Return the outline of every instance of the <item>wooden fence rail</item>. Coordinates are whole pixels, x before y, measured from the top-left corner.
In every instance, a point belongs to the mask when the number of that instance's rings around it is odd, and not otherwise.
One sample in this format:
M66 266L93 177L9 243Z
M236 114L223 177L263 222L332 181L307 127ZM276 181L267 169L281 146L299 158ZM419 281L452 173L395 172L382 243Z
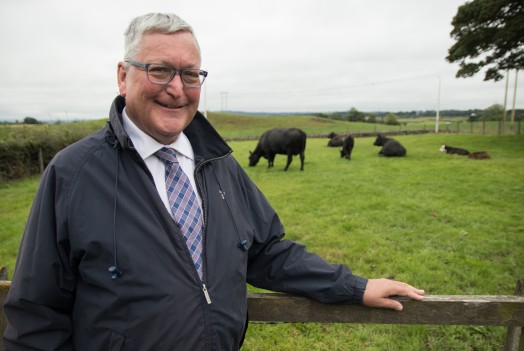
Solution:
M516 294L503 296L491 295L429 295L422 301L416 301L401 297L395 298L404 304L404 310L400 312L384 309L369 308L359 305L324 304L302 297L273 293L249 293L248 298L249 320L254 323L294 323L298 322L380 324L415 324L438 325L467 325L504 326L508 328L503 351L524 351L524 337L522 330L524 323L524 279L517 281ZM2 336L7 324L4 313L3 306L10 285L10 281L0 281L0 334ZM0 337L0 350L3 349L3 341Z

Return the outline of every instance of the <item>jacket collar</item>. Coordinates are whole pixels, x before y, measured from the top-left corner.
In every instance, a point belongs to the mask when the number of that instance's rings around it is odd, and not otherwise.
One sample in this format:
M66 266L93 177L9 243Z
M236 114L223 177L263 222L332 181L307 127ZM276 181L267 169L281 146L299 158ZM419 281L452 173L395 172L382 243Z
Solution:
M195 160L196 164L212 159L224 157L232 152L229 146L208 121L198 110L192 121L184 131L192 145L195 155ZM122 120L122 112L125 106L125 98L121 96L117 96L114 100L110 109L109 123L113 133L123 150L135 150L131 140L124 130Z

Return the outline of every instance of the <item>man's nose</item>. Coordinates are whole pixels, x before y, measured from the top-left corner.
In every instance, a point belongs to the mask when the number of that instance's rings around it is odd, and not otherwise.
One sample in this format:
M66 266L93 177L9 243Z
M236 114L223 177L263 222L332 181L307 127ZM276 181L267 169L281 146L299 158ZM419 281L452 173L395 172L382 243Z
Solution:
M183 90L184 86L181 77L181 75L177 73L175 73L175 75L171 81L167 84L167 88L169 91L173 91L176 94L181 94Z

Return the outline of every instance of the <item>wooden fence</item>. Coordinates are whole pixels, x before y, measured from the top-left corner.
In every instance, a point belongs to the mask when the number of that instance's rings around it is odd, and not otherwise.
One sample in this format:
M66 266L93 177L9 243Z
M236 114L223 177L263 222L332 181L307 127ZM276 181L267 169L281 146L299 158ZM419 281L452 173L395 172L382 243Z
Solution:
M250 322L273 323L294 323L298 322L380 324L415 324L438 325L468 325L501 326L507 327L507 331L505 343L501 348L505 351L524 351L524 337L522 330L524 323L524 279L518 281L515 295L500 296L488 295L429 295L422 301L416 301L400 297L396 298L404 304L404 310L400 312L384 309L369 308L359 305L325 304L319 303L306 298L283 294L269 293L249 293L248 298L248 306ZM11 282L0 280L0 335L3 335L7 323L4 314L3 305ZM3 350L3 341L0 337L0 349Z

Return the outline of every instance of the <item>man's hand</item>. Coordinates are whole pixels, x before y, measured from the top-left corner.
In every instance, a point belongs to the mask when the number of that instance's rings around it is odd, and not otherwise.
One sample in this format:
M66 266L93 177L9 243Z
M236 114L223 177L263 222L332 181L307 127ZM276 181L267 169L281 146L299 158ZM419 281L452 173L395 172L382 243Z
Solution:
M369 279L363 297L363 303L365 306L372 307L387 308L402 311L403 307L401 303L388 297L392 296L406 296L415 300L423 300L424 291L413 287L405 283L387 279Z

